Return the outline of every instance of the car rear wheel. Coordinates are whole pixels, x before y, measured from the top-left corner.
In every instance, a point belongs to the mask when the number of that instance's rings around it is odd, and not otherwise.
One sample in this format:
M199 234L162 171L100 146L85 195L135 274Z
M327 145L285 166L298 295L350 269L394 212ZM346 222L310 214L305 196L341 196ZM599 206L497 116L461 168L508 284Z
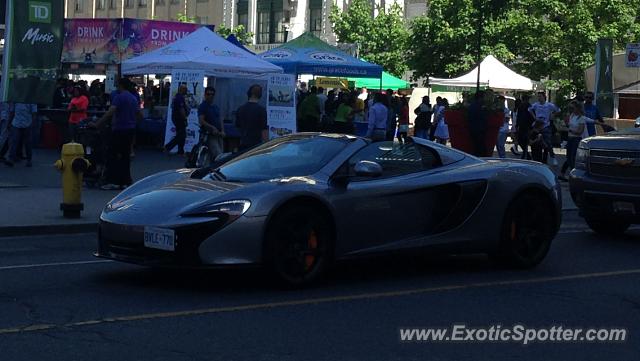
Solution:
M268 228L265 246L264 258L269 269L278 280L290 286L299 286L311 283L321 277L330 261L331 234L328 220L309 206L297 205L288 207L278 212L270 223Z
M555 222L553 218L554 210L547 206L548 202L538 196L531 194L526 194L518 197L512 202L507 211L504 218L499 249L491 256L502 265L518 268L532 268L541 262L547 254L554 235Z
M624 233L629 227L631 223L609 218L600 218L586 217L585 220L589 227L595 232L599 234L608 235L620 235Z

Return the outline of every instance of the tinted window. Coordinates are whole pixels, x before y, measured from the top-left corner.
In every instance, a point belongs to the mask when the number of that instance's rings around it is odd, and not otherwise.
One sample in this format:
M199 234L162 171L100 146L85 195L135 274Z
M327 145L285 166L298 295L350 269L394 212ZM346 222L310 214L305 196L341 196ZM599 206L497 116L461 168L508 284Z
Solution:
M419 172L431 169L441 165L439 157L435 151L426 147L419 146L413 143L407 144L400 144L392 142L377 142L369 145L359 151L348 160L349 176L355 176L354 167L357 162L364 160L376 162L382 166L383 170L383 177L390 177Z
M225 164L219 168L219 173L229 181L246 182L260 181L283 177L306 176L316 173L342 150L348 143L344 140L320 136L312 137L290 137L277 139L260 146Z

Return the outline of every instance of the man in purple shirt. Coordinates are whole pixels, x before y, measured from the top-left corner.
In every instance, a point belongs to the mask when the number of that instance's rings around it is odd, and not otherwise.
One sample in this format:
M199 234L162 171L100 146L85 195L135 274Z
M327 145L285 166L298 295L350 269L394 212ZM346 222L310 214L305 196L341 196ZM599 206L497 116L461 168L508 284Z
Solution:
M137 98L128 90L130 86L130 80L123 78L118 81L118 87L119 93L115 96L109 109L102 118L91 125L98 127L109 119L112 119L111 126L112 131L107 151L107 159L105 171L105 178L106 184L101 187L106 190L122 189L131 184L132 180L130 172L130 155L132 142L135 135L137 121L142 118L142 115Z

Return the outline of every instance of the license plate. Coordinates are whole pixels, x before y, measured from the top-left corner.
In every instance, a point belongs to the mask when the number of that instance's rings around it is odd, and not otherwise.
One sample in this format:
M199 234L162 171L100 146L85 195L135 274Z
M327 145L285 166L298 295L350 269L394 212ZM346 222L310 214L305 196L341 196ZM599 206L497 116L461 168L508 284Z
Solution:
M92 148L88 146L87 145L85 153L88 155L91 155L92 153Z
M613 206L614 212L621 213L626 213L635 214L635 207L633 203L629 202L613 202Z
M175 234L174 230L170 229L161 228L153 227L144 227L144 245L145 247L169 251L175 251Z

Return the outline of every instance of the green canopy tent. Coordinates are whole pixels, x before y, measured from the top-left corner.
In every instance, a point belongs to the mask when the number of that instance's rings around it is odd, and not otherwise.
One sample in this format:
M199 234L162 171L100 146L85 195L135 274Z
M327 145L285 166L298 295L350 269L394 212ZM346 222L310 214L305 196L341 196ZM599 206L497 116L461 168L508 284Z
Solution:
M405 89L410 87L409 83L390 74L386 72L382 72L382 90L389 89L396 90L401 89ZM354 81L357 88L380 89L380 80L373 78L348 78L349 81Z

